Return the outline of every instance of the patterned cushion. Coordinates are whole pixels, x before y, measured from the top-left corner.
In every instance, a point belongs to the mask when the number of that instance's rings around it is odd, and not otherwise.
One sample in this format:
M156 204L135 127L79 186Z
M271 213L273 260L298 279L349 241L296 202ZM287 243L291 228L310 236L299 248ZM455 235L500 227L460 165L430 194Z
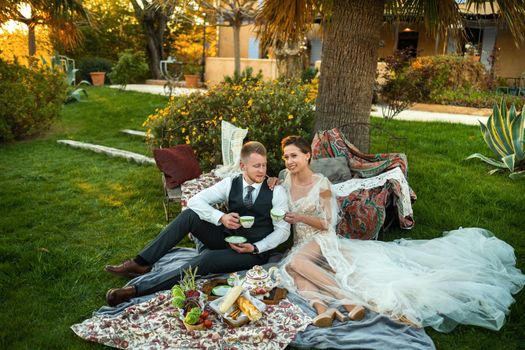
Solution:
M154 158L159 169L164 173L166 181L166 186L170 189L174 188L186 181L200 176L201 170L197 159L190 145L178 145L170 148L155 149L153 150Z

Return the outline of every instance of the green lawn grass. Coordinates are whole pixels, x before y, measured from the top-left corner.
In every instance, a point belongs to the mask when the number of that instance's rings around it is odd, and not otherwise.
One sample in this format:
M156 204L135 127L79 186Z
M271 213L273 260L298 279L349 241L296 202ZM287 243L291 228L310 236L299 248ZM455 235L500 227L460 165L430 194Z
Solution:
M65 138L111 146L145 154L150 153L139 138L120 134L119 130L125 128L141 130L144 119L157 108L165 105L167 98L158 96L99 88L90 88L88 101L64 107L63 117L50 132L36 139L0 146L0 326L0 349L93 349L102 347L84 341L74 335L69 326L89 317L93 311L103 305L105 291L109 288L123 285L126 280L113 278L102 270L106 263L117 263L132 256L156 235L165 222L161 201L162 194L159 171L153 166L145 166L57 144L55 140ZM487 176L488 166L476 161L462 161L466 156L475 152L489 154L477 127L447 124L392 121L386 125L389 131L409 139L403 151L409 154L409 182L419 197L414 207L416 226L412 231L396 230L387 234L386 240L402 237L423 238L437 237L444 231L460 227L478 226L489 229L516 248L518 267L525 269L525 217L525 181L512 181L504 174ZM438 349L519 349L525 347L525 292L517 295L506 325L498 333L464 325L448 335L428 330ZM386 149L385 138L373 135L373 151Z

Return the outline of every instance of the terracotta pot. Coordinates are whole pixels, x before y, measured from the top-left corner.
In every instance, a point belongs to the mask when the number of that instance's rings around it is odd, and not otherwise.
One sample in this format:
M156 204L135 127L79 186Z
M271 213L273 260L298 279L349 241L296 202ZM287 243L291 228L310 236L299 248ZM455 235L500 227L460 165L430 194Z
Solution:
M480 60L480 56L469 56L469 60L473 62L479 62Z
M199 86L200 76L198 75L185 75L185 79L186 87L189 88L198 88Z
M90 74L93 86L102 86L104 85L105 77L105 72L91 72Z

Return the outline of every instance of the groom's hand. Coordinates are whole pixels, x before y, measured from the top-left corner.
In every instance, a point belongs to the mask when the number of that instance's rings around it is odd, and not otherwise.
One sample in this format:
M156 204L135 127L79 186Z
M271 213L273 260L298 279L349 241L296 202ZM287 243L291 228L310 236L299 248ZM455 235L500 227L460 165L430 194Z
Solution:
M232 213L225 214L221 217L220 221L226 228L231 229L237 229L241 227L240 223L239 222L239 214L237 213L232 212Z
M235 244L229 243L230 247L238 253L252 253L254 250L254 248L253 244L249 243L245 243Z

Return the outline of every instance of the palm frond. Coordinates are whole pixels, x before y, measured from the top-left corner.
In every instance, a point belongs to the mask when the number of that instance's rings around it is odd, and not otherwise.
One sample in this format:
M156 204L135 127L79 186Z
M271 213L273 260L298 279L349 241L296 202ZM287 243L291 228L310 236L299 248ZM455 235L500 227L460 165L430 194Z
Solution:
M499 14L507 25L514 37L517 44L521 43L525 43L525 0L467 0L467 8L471 8L477 11L488 11Z
M262 41L267 42L276 40L287 41L296 41L302 38L306 30L313 22L316 16L324 12L330 12L332 1L298 0L268 0L264 2L260 11L256 18L257 24L259 25Z

